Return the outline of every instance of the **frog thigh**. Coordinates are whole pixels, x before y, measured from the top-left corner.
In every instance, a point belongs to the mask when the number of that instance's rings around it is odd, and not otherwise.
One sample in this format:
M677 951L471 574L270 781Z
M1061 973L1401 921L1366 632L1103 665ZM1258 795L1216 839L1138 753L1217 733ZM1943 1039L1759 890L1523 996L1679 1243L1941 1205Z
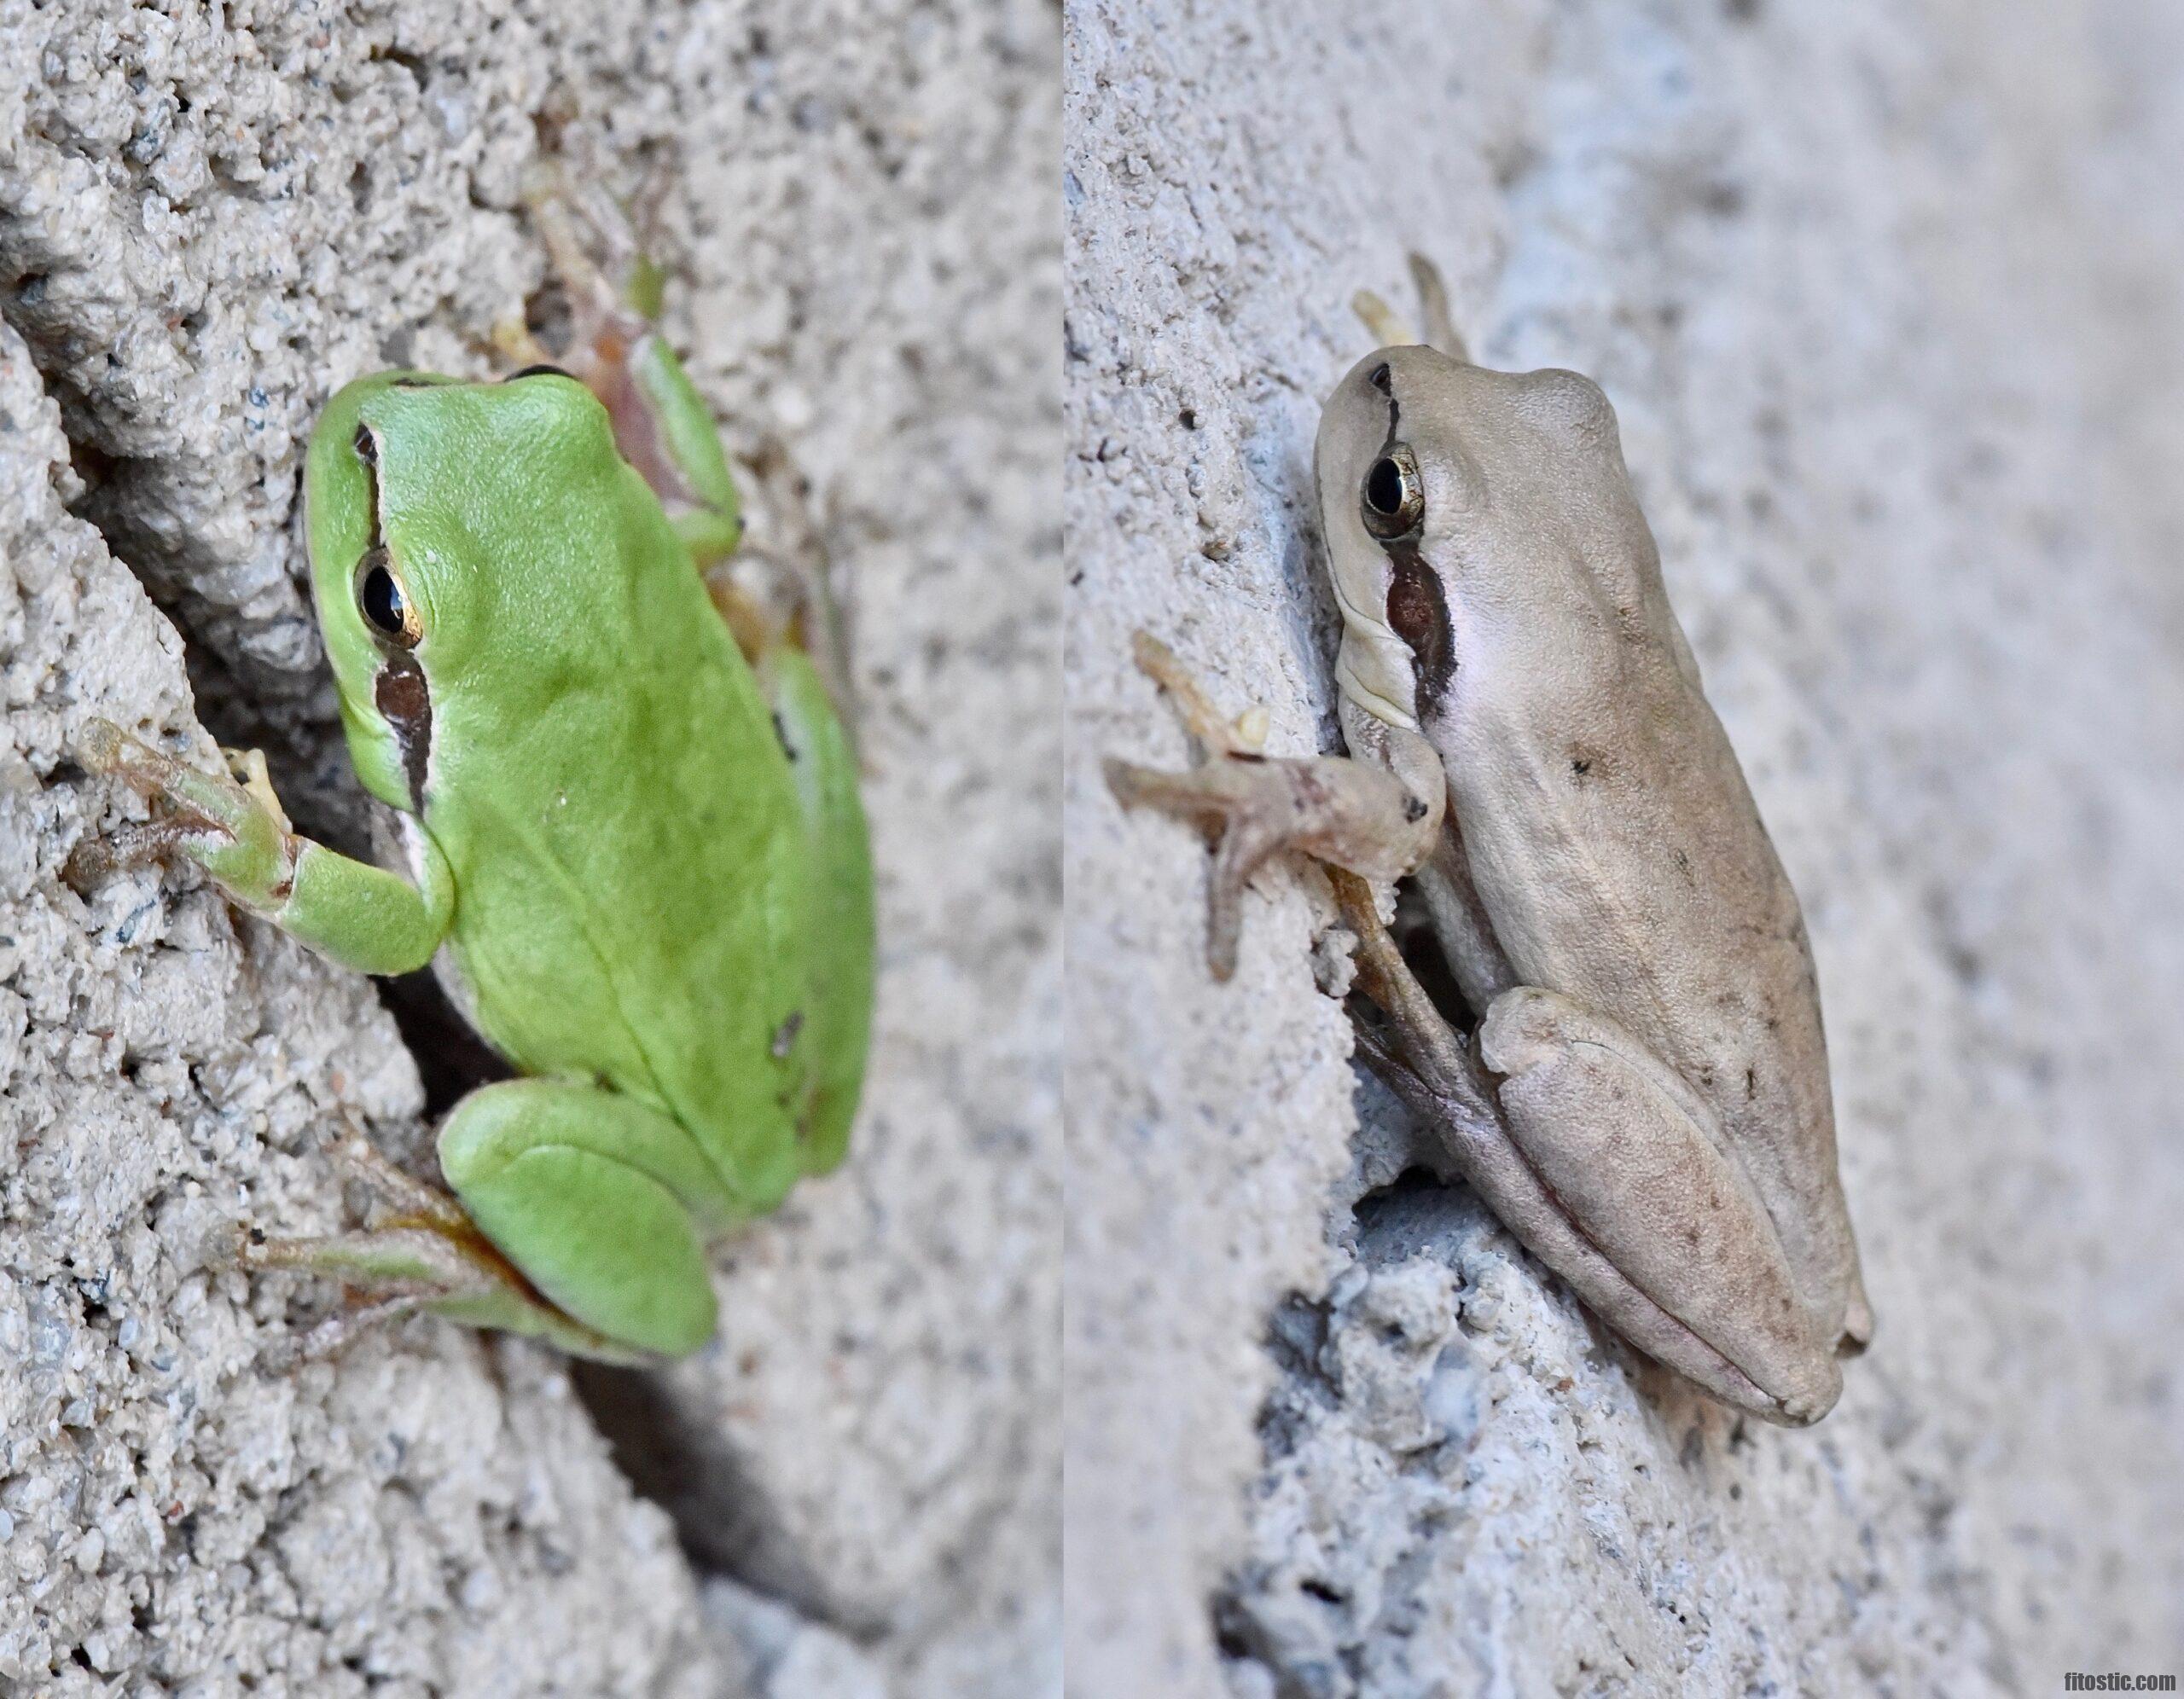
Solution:
M443 1173L479 1229L555 1306L617 1344L672 1355L694 1351L712 1336L717 1313L701 1225L723 1215L721 1186L700 1147L674 1120L630 1099L590 1086L520 1079L482 1087L459 1102L439 1134L439 1151Z
M1548 990L1518 986L1494 1000L1479 1029L1480 1052L1488 1068L1504 1077L1498 1092L1510 1136L1577 1226L1624 1278L1749 1377L1780 1407L1768 1414L1798 1424L1815 1420L1833 1405L1841 1386L1840 1368L1798 1290L1772 1222L1750 1180L1710 1136L1712 1113L1679 1076L1617 1023ZM1669 1366L1693 1372L1670 1354Z
M812 1090L800 1113L807 1172L822 1172L836 1165L845 1151L862 1083L874 989L874 884L867 825L858 792L857 757L816 666L803 652L783 645L764 659L759 676L793 770L815 897L810 961L813 989L804 1011Z

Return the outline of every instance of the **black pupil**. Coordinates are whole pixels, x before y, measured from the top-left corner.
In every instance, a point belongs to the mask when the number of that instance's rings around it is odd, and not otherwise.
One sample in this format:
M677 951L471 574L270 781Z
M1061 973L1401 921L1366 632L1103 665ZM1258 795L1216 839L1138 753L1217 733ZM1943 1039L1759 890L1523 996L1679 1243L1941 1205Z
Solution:
M1405 480L1401 467L1391 458L1384 456L1376 461L1369 472L1365 491L1368 503L1379 513L1388 516L1397 515L1403 505Z
M367 572L363 582L361 594L362 609L371 623L390 636L404 635L404 606L401 590L391 572L384 565L375 565Z

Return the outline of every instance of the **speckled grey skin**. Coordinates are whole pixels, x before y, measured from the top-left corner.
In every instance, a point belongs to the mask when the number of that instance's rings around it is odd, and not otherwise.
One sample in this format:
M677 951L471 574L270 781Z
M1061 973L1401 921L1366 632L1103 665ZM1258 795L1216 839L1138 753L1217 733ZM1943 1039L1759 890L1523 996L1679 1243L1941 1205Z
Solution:
M1182 13L1090 0L1071 6L1066 75L1069 1050L1068 1496L1071 1680L1089 1694L1404 1699L1459 1693L2057 1692L2064 1670L2184 1665L2184 1451L2174 1388L2184 1307L2174 1226L2184 1207L2172 1034L2184 971L2184 596L2181 591L2184 236L2164 176L2184 142L2184 23L2152 0L2001 14L1966 4L1449 4L1433 28L1409 5L1206 3ZM1625 1351L1532 1261L1349 1064L1319 873L1286 863L1260 875L1228 984L1205 971L1205 849L1175 821L1117 807L1099 763L1184 764L1176 714L1131 663L1134 629L1164 638L1230 713L1264 703L1273 754L1335 750L1334 621L1317 539L1310 453L1322 399L1372 342L1348 307L1360 285L1404 305L1408 248L1438 260L1483 363L1583 369L1607 390L1676 606L1810 924L1833 1059L1843 1174L1879 1330L1824 1425L1792 1433L1732 1416Z
M927 6L230 5L224 23L90 0L0 9L0 668L9 695L0 784L0 1689L31 1693L1010 1695L1056 1689L1055 1245L1054 456L1054 21L1032 2ZM79 898L58 876L75 839L133 807L65 759L69 729L96 711L211 759L208 735L264 743L304 823L336 832L354 803L304 589L296 473L315 409L346 378L392 362L485 372L488 331L540 287L544 257L517 208L522 173L549 142L621 194L655 188L670 328L738 455L795 468L851 617L886 941L871 1105L851 1163L723 1259L722 1339L653 1387L643 1435L697 1435L675 1501L689 1550L730 1578L706 1581L663 1511L636 1497L557 1357L421 1319L363 1339L338 1361L285 1373L259 1360L334 1301L321 1284L221 1271L207 1251L238 1218L308 1233L343 1218L322 1143L345 1108L398 1154L423 1148L420 1077L369 986L236 916L189 874L128 873ZM752 479L754 538L801 545L778 480Z

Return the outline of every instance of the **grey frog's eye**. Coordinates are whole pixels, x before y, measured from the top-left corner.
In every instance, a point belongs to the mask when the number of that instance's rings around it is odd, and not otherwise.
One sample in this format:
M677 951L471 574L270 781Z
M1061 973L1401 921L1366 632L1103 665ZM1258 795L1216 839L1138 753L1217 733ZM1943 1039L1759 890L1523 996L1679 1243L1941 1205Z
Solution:
M1424 491L1414 458L1408 444L1397 444L1386 448L1368 467L1361 489L1361 516L1367 530L1376 538L1391 542L1416 531L1423 520Z
M371 549L359 561L356 576L356 594L358 606L365 619L383 641L404 650L414 649L424 635L421 615L394 568L387 550L382 547Z

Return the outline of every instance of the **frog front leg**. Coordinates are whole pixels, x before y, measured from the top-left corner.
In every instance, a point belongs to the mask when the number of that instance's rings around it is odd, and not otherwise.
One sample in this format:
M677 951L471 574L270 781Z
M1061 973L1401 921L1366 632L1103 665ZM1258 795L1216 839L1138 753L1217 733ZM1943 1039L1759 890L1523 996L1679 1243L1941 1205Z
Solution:
M607 409L619 452L652 487L701 571L733 554L742 537L741 500L712 420L677 357L653 322L659 310L659 272L636 249L634 235L617 210L594 201L579 212L574 197L554 187L532 194L529 210L572 307L572 335L566 359L573 375L592 390ZM618 285L595 258L580 223L625 275Z
M827 579L820 530L810 513L807 487L778 442L763 439L748 463L764 491L775 533L763 548L746 548L742 499L712 414L656 323L661 306L662 270L642 252L628 216L603 194L579 193L553 170L536 185L526 203L571 307L572 328L561 360L607 407L620 454L653 489L746 658L764 673L766 654L787 645L805 653L824 682L838 717L850 724L854 710L841 614ZM526 363L546 357L525 329L511 325L497 333L505 352Z
M161 752L103 719L93 719L77 735L76 756L86 770L118 778L166 810L166 816L112 841L89 840L71 855L70 875L82 883L113 865L179 854L204 868L234 902L334 959L368 974L401 974L425 965L444 936L453 912L453 884L437 850L419 833L416 883L294 834L264 776L263 758L253 751L229 757L244 778L205 773Z
M1370 763L1348 757L1270 758L1258 751L1255 739L1223 719L1170 650L1141 631L1133 640L1138 667L1169 693L1207 760L1187 772L1164 771L1110 758L1104 768L1109 787L1125 807L1147 806L1200 825L1218 837L1209 892L1208 962L1215 978L1227 980L1235 967L1244 884L1272 855L1293 849L1369 879L1401 878L1430 856L1441 828L1446 794L1438 758L1421 738L1379 725L1354 727L1353 738L1373 747L1380 759Z

